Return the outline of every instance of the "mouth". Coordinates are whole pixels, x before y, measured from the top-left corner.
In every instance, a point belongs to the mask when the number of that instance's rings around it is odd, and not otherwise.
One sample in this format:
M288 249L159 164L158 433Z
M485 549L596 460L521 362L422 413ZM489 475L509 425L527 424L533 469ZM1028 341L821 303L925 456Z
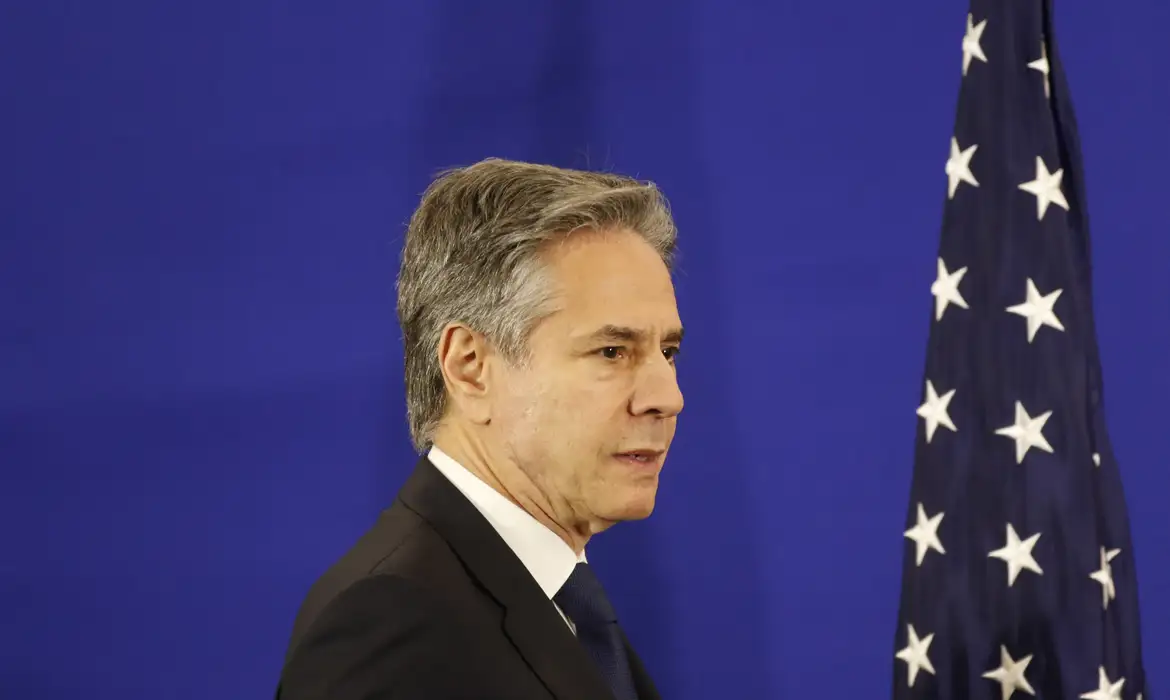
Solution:
M621 461L631 466L639 468L656 468L661 465L665 450L641 449L619 452L615 456Z

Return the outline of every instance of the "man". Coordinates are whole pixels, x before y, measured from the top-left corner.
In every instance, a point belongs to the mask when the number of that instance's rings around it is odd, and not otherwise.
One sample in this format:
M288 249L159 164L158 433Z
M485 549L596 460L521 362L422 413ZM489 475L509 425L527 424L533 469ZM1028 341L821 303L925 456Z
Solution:
M406 233L398 286L398 316L404 333L407 406L412 440L422 457L396 499L367 533L313 585L295 622L278 693L282 699L646 700L659 697L587 562L584 549L591 536L620 521L647 518L654 506L658 480L683 404L674 366L683 333L669 270L677 235L665 201L654 186L621 177L492 159L443 174L427 189Z

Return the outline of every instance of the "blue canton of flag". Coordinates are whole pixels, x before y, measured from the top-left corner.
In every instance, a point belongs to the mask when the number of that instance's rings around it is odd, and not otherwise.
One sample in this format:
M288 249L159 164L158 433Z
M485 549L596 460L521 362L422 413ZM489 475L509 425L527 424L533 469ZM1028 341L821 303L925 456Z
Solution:
M905 538L906 548L895 648L893 698L1009 700L1015 698L1110 700L1142 698L1145 691L1134 558L1120 474L1106 434L1101 373L1092 311L1089 236L1081 158L1072 105L1054 41L1051 0L972 0L962 42L961 89L945 173L947 184L921 407Z

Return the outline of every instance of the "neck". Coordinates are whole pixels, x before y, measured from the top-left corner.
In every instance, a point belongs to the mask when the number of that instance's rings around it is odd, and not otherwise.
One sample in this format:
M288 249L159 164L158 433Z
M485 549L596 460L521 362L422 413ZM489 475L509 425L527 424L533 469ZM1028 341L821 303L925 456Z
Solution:
M587 521L574 517L567 503L542 489L515 461L500 455L500 451L491 449L486 441L478 436L444 426L435 436L433 444L486 484L519 507L559 537L578 555L582 553L592 533L592 529Z

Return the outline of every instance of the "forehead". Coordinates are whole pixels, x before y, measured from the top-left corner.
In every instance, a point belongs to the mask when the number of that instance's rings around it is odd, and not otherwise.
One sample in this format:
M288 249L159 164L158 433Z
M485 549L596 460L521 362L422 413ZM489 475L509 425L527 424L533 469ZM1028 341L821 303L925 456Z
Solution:
M613 324L663 332L681 326L677 308L673 283L668 269L655 249L634 232L618 230L600 233L591 231L573 235L547 252L546 259L558 299L560 321L577 326Z

